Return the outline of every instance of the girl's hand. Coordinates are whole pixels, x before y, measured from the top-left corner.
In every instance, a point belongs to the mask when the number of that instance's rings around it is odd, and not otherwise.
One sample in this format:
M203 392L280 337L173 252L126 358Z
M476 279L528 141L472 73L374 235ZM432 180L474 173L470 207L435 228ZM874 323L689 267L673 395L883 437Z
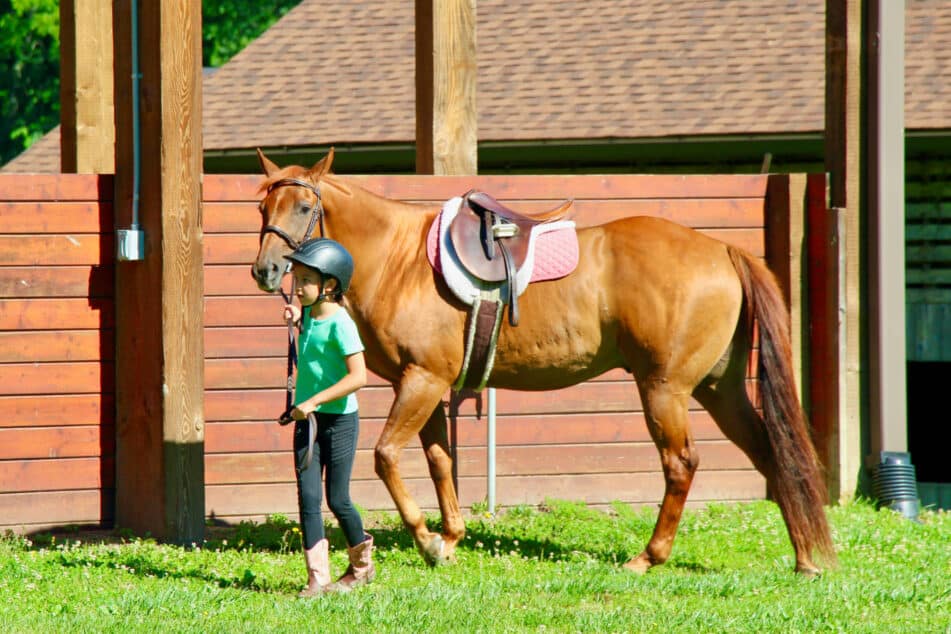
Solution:
M315 411L318 404L313 401L313 399L309 399L292 408L291 413L291 417L295 420L305 420L308 414Z
M293 304L286 304L284 308L283 315L283 319L286 320L291 319L293 324L299 323L301 315L301 309Z

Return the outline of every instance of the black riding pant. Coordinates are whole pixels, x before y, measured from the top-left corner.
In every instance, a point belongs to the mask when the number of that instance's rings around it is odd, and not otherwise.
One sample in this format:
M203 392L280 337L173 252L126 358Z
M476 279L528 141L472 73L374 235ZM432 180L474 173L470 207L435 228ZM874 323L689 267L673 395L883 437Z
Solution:
M348 544L353 547L365 540L362 519L350 499L350 479L355 456L359 426L358 412L343 414L331 414L317 413L318 426L311 465L301 472L299 468L306 457L309 425L307 420L295 422L294 446L300 516L305 548L309 549L326 536L321 513L322 496L321 475L326 479L327 504L339 523Z

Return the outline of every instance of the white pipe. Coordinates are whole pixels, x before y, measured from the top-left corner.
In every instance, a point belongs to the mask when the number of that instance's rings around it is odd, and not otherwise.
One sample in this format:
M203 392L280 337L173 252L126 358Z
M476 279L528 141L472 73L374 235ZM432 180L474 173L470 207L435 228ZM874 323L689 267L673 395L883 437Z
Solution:
M488 424L487 447L487 511L491 514L495 514L496 492L496 389L489 386L488 390L487 419Z

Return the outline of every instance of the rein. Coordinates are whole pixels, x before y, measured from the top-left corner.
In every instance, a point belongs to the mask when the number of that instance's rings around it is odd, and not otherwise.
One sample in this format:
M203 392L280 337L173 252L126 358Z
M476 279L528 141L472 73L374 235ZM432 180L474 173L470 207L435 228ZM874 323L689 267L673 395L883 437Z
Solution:
M291 249L296 250L300 244L308 239L319 221L321 238L324 234L324 227L322 199L319 188L303 180L287 178L275 182L268 187L267 193L282 186L299 186L307 188L315 194L316 200L310 211L311 215L307 229L301 241L294 240L284 229L276 225L267 225L262 228L259 239L260 244L267 233L272 233L282 238ZM291 416L294 399L294 375L298 362L296 341L297 335L292 319L287 318L288 336L288 353L285 410L277 422L283 426L295 421ZM312 412L307 414L308 430L308 442L306 455L298 471L302 472L311 466L313 455L313 447L316 440L317 422L315 414ZM281 294L286 304L292 304L296 283L292 281L290 293L286 294L280 289Z

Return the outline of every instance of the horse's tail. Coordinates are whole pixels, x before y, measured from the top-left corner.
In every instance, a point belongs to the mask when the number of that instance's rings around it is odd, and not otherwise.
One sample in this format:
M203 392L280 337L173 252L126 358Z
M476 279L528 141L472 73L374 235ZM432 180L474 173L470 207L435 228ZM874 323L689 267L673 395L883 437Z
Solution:
M789 319L785 302L775 278L765 265L742 250L727 247L743 288L746 321L751 340L753 321L759 325L759 354L758 375L763 413L762 417L775 471L770 486L771 492L782 512L791 540L811 554L814 550L831 564L835 562L835 554L824 509L827 496L820 465L807 426L806 418L798 398L793 370Z

